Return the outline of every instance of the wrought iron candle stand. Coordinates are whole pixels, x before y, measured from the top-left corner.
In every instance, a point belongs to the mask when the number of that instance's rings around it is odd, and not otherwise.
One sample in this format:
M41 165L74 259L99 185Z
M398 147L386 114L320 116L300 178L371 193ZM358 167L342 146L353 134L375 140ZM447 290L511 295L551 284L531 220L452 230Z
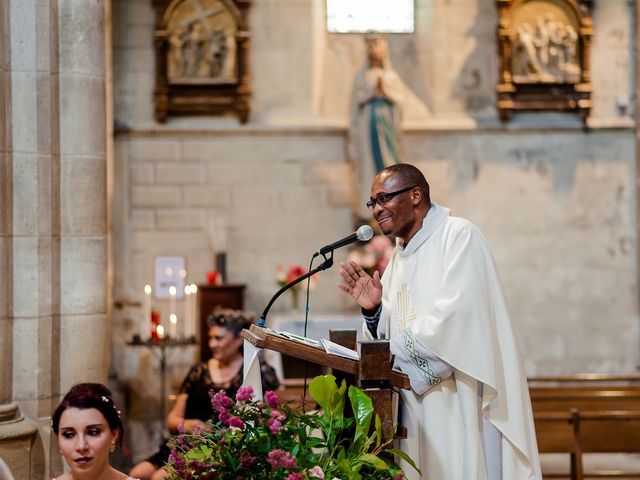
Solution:
M127 345L135 347L147 347L159 361L160 371L160 419L164 422L166 411L166 379L167 357L167 349L177 347L197 346L197 340L195 336L184 338L176 338L166 337L158 339L154 339L150 338L143 341L137 333Z

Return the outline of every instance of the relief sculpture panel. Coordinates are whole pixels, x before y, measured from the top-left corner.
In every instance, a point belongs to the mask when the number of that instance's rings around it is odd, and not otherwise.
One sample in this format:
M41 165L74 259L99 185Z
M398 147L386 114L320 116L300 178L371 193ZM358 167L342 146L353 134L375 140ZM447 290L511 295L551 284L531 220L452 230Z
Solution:
M161 121L172 115L223 115L230 113L239 116L242 122L248 121L249 95L248 55L249 35L247 23L247 14L250 0L153 0L156 11L156 44L157 76L155 97L156 101L156 118Z
M542 82L577 83L580 78L580 67L577 56L578 46L578 35L575 27L567 22L558 20L550 13L544 13L535 21L521 21L516 28L516 38L513 49L512 62L513 79L515 83Z
M573 111L586 118L590 108L591 85L590 81L589 58L593 29L590 14L590 0L497 0L499 15L498 35L500 56L500 81L498 87L498 107L503 120L508 120L515 111L523 110L536 111Z
M215 82L233 82L237 81L235 56L236 52L236 28L231 13L218 1L211 0L206 10L196 12L193 3L183 2L181 8L175 10L168 22L167 73L170 83Z

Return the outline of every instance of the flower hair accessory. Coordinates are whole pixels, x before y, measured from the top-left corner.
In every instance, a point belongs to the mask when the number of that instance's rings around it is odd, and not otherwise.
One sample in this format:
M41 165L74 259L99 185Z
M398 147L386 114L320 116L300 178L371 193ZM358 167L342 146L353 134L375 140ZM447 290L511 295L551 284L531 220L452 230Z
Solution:
M107 397L103 395L102 397L101 395L101 400L106 403L111 403L119 418L122 415L120 410L118 409L113 401Z

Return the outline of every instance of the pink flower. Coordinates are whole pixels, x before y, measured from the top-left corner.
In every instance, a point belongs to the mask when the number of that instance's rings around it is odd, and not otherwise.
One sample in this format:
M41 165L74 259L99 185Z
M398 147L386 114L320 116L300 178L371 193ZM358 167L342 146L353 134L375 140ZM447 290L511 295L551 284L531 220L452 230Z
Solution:
M321 480L324 480L325 478L324 472L320 466L314 466L314 467L308 470L309 477L313 477L317 478Z
M307 273L306 269L300 265L292 264L289 268L287 272L287 282L289 282L293 281Z
M395 478L394 480L403 480L405 478L405 474L402 470Z
M234 428L243 429L245 425L243 421L238 417L236 416L232 416L229 420L229 426Z
M249 386L243 386L238 389L238 390L235 397L238 402L246 402L251 401L251 400L253 396L253 387Z
M246 469L251 468L257 463L257 459L245 451L241 455L240 460L240 464L242 468Z
M278 398L276 393L272 391L267 391L264 396L266 402L272 409L276 409L278 405Z
M277 410L272 410L270 414L270 417L275 420L283 424L286 418L285 415Z
M372 275L375 270L382 274L388 263L393 253L393 245L389 239L383 235L377 235L369 242L364 246L351 251L347 257L347 261L354 261L360 265L368 274Z
M223 407L221 407L218 411L218 416L220 421L224 424L229 425L230 418L228 410Z
M303 475L297 472L294 472L285 477L285 480L304 480L304 479Z
M225 390L220 390L212 394L210 391L210 394L212 406L216 411L220 412L221 409L229 407L233 405L233 401L226 394Z
M267 461L274 469L279 467L290 468L294 468L296 465L296 458L292 457L290 453L280 449L275 449L267 454Z
M389 238L383 235L375 235L369 243L370 250L377 254L384 255L390 250L393 250L393 246Z
M273 435L277 435L280 431L282 429L282 425L278 420L274 419L270 419L267 421L267 425L270 431Z

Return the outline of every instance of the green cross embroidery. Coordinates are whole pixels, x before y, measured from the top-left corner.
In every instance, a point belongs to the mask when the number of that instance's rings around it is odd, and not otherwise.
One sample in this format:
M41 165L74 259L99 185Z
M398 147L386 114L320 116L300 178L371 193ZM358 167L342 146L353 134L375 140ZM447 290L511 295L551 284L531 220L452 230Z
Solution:
M443 379L440 376L436 375L429 365L429 361L421 356L418 352L416 346L416 341L408 327L408 321L413 321L417 317L411 303L410 288L404 283L401 288L397 293L398 303L398 319L400 328L402 332L404 343L404 347L407 351L408 355L411 360L417 367L426 381L433 386L441 383Z

